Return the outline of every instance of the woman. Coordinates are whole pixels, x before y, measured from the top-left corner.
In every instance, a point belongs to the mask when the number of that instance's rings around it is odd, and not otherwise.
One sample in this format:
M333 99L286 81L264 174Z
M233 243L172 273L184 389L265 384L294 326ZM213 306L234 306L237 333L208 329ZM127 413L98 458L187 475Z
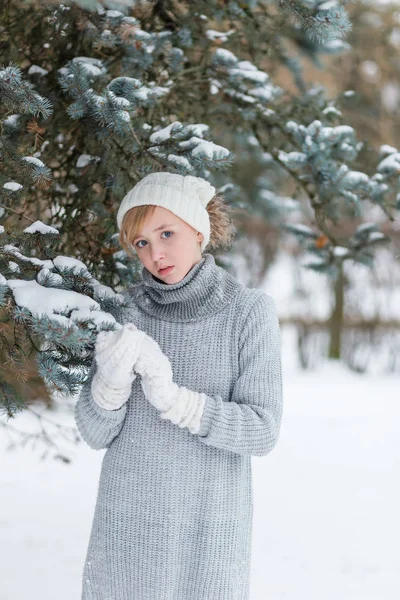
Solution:
M273 299L259 289L248 289L216 263L212 254L203 252L210 241L214 246L228 239L231 232L226 208L214 187L201 178L164 172L149 174L124 197L117 215L121 243L127 251L134 249L143 266L140 283L131 286L123 293L129 301L118 331L98 333L94 362L74 411L81 435L93 449L107 448L103 460L93 523L84 569L82 600L248 600L251 550L252 509L251 455L266 456L277 444L282 414L282 385L279 324Z

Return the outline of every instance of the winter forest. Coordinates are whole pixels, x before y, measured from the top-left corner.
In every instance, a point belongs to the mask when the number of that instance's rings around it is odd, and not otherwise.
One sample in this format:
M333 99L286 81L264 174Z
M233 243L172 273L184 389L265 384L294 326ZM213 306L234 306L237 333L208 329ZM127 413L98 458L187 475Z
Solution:
M268 457L253 457L254 520L250 600L397 600L400 596L400 477L400 2L393 0L212 0L192 2L177 0L1 0L0 5L0 445L1 460L0 529L0 600L80 600L81 575L104 451L94 452L82 439L74 421L74 407L92 363L97 333L114 330L126 302L125 287L140 281L140 261L126 253L119 242L115 213L126 192L152 171L166 171L205 178L221 193L234 214L235 237L231 247L205 250L243 285L264 290L275 299L281 331L284 395L280 441Z

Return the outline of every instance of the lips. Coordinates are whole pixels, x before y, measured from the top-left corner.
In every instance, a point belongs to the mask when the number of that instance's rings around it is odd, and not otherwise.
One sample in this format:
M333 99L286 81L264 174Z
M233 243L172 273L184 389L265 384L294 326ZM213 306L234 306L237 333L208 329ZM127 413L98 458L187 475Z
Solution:
M172 267L172 265L171 265L169 266L168 266L161 268L158 270L159 272L164 271L167 269Z

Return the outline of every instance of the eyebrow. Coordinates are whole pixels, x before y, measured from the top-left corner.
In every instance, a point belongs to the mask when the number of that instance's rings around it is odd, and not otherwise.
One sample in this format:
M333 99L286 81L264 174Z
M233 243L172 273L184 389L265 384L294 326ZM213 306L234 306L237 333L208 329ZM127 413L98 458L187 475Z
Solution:
M153 232L155 232L168 227L172 227L175 225L173 224L165 224L163 225L162 225L153 230ZM140 237L143 235L141 233L137 235L133 241L134 242Z

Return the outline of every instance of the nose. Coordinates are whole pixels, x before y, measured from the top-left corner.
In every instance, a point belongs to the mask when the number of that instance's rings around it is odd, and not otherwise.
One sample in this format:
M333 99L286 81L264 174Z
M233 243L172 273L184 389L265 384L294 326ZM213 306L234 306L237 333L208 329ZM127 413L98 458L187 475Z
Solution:
M161 247L156 244L151 246L150 251L151 258L154 263L158 264L163 262L165 257L165 253Z

